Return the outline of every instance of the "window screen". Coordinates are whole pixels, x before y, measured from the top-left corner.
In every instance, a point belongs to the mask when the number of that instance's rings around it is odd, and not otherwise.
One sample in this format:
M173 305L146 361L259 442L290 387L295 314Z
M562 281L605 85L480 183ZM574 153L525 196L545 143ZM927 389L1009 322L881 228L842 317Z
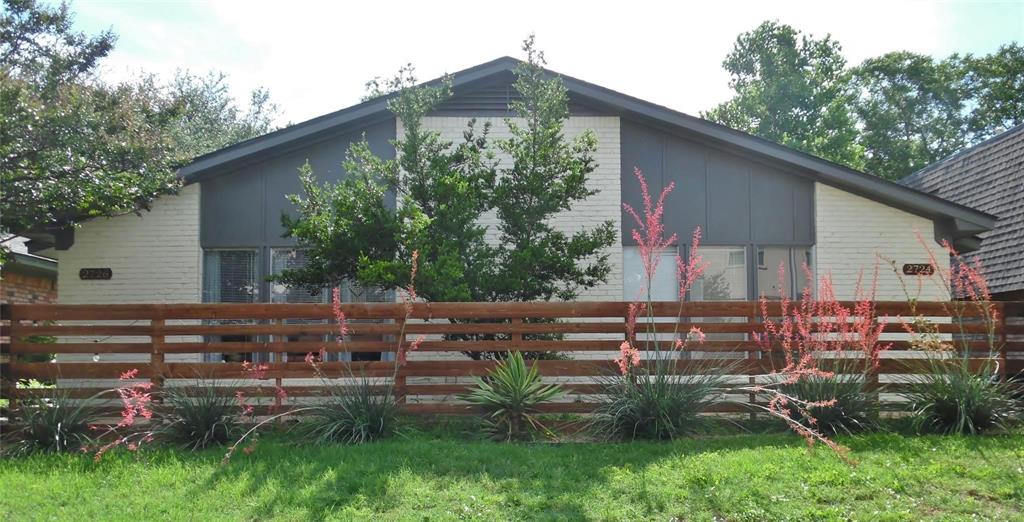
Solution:
M210 250L204 252L203 281L203 301L210 303L251 303L258 301L257 260L256 250Z
M203 267L203 302L212 303L252 303L258 301L258 258L256 250L208 250L204 252ZM236 362L243 361L265 361L269 359L268 354L262 353L205 353L204 360L208 362L225 361ZM208 342L251 342L256 340L253 336L233 335L207 337ZM207 324L249 324L253 321L229 320L207 321Z
M697 279L690 291L692 301L700 301L741 300L747 299L747 274L746 247L701 247L698 252L708 266L701 277Z
M272 303L330 303L330 292L325 288L315 291L300 287L291 287L274 281L270 286L270 299ZM304 251L293 249L271 249L271 274L276 275L280 274L287 269L298 269L304 267L307 261Z
M769 299L781 299L783 293L791 297L799 296L805 286L809 283L814 287L811 251L810 247L759 247L757 254L758 263L757 270L757 297L764 296ZM812 271L810 282L804 268L805 264ZM780 265L783 271L783 276L780 281L779 273Z

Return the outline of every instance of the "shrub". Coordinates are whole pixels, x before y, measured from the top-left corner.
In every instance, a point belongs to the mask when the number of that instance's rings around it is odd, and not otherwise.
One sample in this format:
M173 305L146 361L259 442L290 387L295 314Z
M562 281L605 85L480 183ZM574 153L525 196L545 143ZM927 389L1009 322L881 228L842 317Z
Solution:
M992 370L993 364L984 364L980 370L972 370L968 359L961 357L943 357L937 354L928 354L925 374L917 375L908 392L904 394L911 404L913 424L918 431L951 434L977 434L992 430L1005 429L1020 411L1012 395L1013 385L1000 379Z
M197 450L230 442L240 434L239 411L239 402L235 397L224 394L224 388L219 388L212 383L199 382L194 385L182 387L167 387L163 392L163 403L155 409L158 424L153 433L158 439L179 445L190 450Z
M807 376L794 382L781 385L778 390L784 395L794 397L807 404L806 408L794 407L786 407L789 417L803 424L813 424L821 431L830 434L849 433L870 428L877 418L877 400L868 394L865 377L863 373L850 371L846 367L830 374Z
M83 400L73 399L69 391L65 390L56 393L51 399L30 399L23 402L15 416L20 418L21 427L12 433L14 442L8 451L16 454L36 452L58 453L79 451L89 447L93 444L91 424L96 418L86 403L98 396Z
M523 440L531 437L538 431L549 433L536 416L538 412L537 406L552 399L562 392L561 387L553 384L543 384L535 365L527 366L523 354L519 352L512 352L491 371L486 379L477 379L475 388L471 392L460 397L484 410L488 431L496 438L506 440Z
M640 439L667 440L697 433L706 427L708 418L700 415L717 401L726 382L726 371L709 364L694 375L676 375L674 369L675 363L668 359L672 352L667 352L654 362L654 370L649 373L634 371L608 378L604 382L606 389L604 399L595 409L591 423L592 430L600 437L629 440Z
M309 415L296 425L295 429L316 444L336 443L357 444L375 441L392 435L396 430L399 413L399 405L390 385L383 392L373 380L364 376L359 378L355 384L329 384L330 394L325 402L305 408Z

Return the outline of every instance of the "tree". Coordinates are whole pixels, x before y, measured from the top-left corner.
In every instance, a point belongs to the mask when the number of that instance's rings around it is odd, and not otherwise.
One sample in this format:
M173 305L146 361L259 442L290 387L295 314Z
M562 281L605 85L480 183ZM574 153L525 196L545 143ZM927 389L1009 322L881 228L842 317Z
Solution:
M112 49L116 37L108 31L92 37L72 30L72 16L65 3L52 9L30 0L6 0L0 24L0 144L0 182L4 186L0 202L0 229L15 233L47 227L64 228L85 217L112 215L145 209L155 196L173 192L178 184L168 163L171 145L160 130L166 114L154 110L139 90L130 86L105 86L95 78L96 63Z
M179 184L174 170L199 155L270 131L277 111L265 90L255 89L246 109L239 108L230 95L223 75L196 76L182 71L168 84L151 75L114 85L103 82L97 72L97 63L111 51L117 38L109 31L92 36L72 30L73 16L65 3L51 8L31 0L5 0L0 18L0 186L0 232L14 234L64 229L91 217L112 216L147 210L155 197L175 192Z
M973 142L981 141L1017 125L1024 124L1024 63L1024 46L1015 43L1000 47L995 53L980 57L967 57L965 61L968 68L966 80L976 106L969 116L968 125Z
M898 179L968 146L966 104L970 96L964 84L966 71L963 60L957 54L941 60L901 50L866 60L852 71L853 84L860 95L852 103L862 124L860 142L868 153L865 165L868 172L889 179Z
M846 61L841 52L841 46L828 35L820 39L802 34L791 26L771 21L766 21L752 31L740 35L722 65L731 74L730 87L736 92L733 98L702 114L706 119L804 151L838 163L857 168L863 166L863 149L856 143L857 134L856 123L849 104L852 96L845 70Z
M615 242L615 229L611 222L570 234L551 227L549 219L595 193L587 187L588 175L593 172L596 141L591 132L569 141L562 131L569 107L565 90L558 78L548 78L542 68L543 56L534 51L532 36L524 45L529 62L516 70L515 88L523 99L512 106L517 118L505 119L512 137L491 144L488 126L470 122L461 141L455 145L421 124L421 119L451 95L449 84L418 86L407 68L393 81L373 84L377 91L397 89L388 105L400 121L404 132L393 143L399 154L391 161L374 156L365 142L354 144L347 153L346 178L338 183L317 184L307 169L303 176L303 194L291 197L297 208L297 217L283 216L283 225L307 252L307 267L283 272L279 281L318 289L348 280L385 289L408 285L410 253L420 252L416 286L418 296L433 301L547 300L553 297L569 298L605 280L610 270L607 255L601 251ZM481 224L481 217L492 210L498 216L498 244L487 242L488 228ZM495 160L495 150L509 157L504 163ZM397 195L395 206L388 201L388 193Z

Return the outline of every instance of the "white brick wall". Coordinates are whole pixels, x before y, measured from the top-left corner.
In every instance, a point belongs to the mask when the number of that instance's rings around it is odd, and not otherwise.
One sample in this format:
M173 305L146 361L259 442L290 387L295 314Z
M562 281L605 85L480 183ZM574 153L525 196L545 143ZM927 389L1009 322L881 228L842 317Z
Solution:
M133 215L96 219L85 222L75 233L75 243L69 250L59 252L58 286L60 304L134 303L162 303L199 302L201 294L201 252L199 244L199 183L183 187L178 195L161 197L154 202L152 210L139 216ZM110 267L114 274L109 281L82 281L77 274L81 268L95 268Z
M199 183L182 187L178 195L161 197L154 202L151 211L136 215L94 219L83 223L75 233L75 244L67 251L58 251L58 302L62 304L191 303L201 302L201 252L199 240ZM80 268L112 268L112 280L81 280L78 275ZM149 355L107 354L101 357L103 362L122 361L149 361ZM64 362L87 360L92 356L63 355L59 358ZM111 340L123 342L148 342L148 337L134 338L119 337ZM169 355L166 360L196 360L194 355ZM90 342L99 340L90 338L66 338L66 342ZM90 383L96 385L108 385L107 381ZM169 342L187 339L169 338Z
M578 230L582 227L592 227L604 221L613 221L616 232L620 229L621 213L620 162L620 130L618 117L607 117L571 116L565 126L565 135L571 139L587 129L594 130L598 144L598 149L595 154L597 169L589 176L590 186L600 192L584 201L576 203L572 210L558 215L555 221L556 227L567 232ZM580 300L621 300L623 279L621 240L607 250L612 268L607 283L581 293ZM471 117L424 117L424 127L438 131L446 139L456 143L463 139L462 135ZM509 138L510 134L503 118L477 118L477 130L482 129L485 122L490 122L492 126L490 137L494 139ZM489 239L497 241L497 219L493 212L481 217L481 222L489 227ZM399 121L397 131L399 137L404 136L403 127ZM509 158L505 155L498 155L498 160L507 164Z
M934 241L934 224L930 220L821 183L815 183L815 211L817 243L815 248L816 270L819 277L830 273L839 299L852 299L858 274L863 269L865 284L869 283L876 263L880 263L877 300L905 300L905 295L901 289L899 280L890 267L879 255L895 260L899 269L906 263L928 263L929 258L925 248L919 241L916 234L920 234L935 253L944 270L948 268L948 257L942 254L941 246ZM937 280L925 280L921 290L921 299L947 299L948 295L941 291ZM914 276L904 276L913 294L917 292Z

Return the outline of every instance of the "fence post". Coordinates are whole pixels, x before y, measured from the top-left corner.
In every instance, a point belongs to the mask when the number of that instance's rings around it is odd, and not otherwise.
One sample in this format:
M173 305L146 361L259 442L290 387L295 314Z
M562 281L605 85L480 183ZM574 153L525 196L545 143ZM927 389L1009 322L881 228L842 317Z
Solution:
M998 316L996 324L996 329L997 341L999 344L999 381L1006 381L1007 377L1007 347L1008 337L1007 333L1006 308L1004 303L995 303Z
M14 355L10 352L14 337L14 326L15 322L12 318L13 304L0 304L0 397L8 399L8 411L14 411L17 403L16 384L11 371L11 365L14 360ZM4 327L3 322L8 322L8 326Z
M752 388L756 383L756 376L755 365L761 354L760 350L756 350L748 348L747 353L748 369L747 367L748 379L748 383ZM755 303L746 317L746 321L750 327L750 332L748 335L753 341L754 327L757 322L757 307ZM751 421L755 421L757 417L756 406L757 394L752 391L748 395L748 401L751 405L751 412L749 416Z
M151 330L150 334L151 340L150 380L155 392L164 384L165 359L164 348L165 341L164 330L165 320L161 318L151 320Z
M403 373L403 368L399 363L398 358L398 353L396 353L394 383L393 383L396 402L401 405L406 404L406 377ZM396 339L396 349L401 350L402 346L405 341L405 332L406 318L402 317L395 320L399 332Z
M277 391L282 388L283 381L279 374L275 377L274 410L275 414L280 412L283 405L280 396ZM278 333L270 336L270 341L279 343L283 346L287 339L285 335L281 335L281 329L284 324L284 319L278 318L273 321L278 330ZM283 350L279 352L275 352L275 359L274 363L278 365L286 360L287 356L287 352ZM281 423L284 419L279 417L278 422Z

